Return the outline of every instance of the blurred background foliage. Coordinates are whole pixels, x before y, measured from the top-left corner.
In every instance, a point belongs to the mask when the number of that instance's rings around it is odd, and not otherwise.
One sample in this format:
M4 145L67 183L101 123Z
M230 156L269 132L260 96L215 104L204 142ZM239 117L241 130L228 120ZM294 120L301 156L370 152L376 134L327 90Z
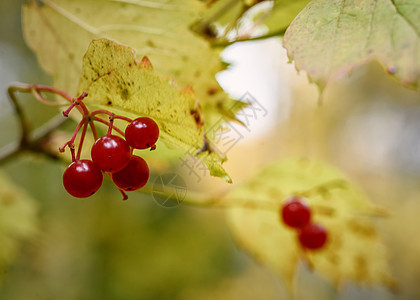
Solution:
M275 275L238 250L232 241L222 210L197 208L181 205L174 210L159 207L148 194L132 193L128 202L121 202L119 193L108 181L92 199L74 199L66 194L60 181L65 167L62 163L24 152L19 158L0 165L11 181L32 198L31 205L37 208L37 231L28 238L22 240L13 260L2 269L3 281L0 290L0 299L220 299L287 299ZM281 157L301 155L321 157L337 166L363 188L375 204L387 206L393 213L389 218L376 223L389 249L391 269L400 286L394 294L381 287L366 288L349 285L337 292L301 264L297 282L297 299L420 299L420 255L420 242L418 238L420 198L420 118L419 93L399 86L386 76L378 64L373 63L355 70L349 77L331 85L325 94L323 107L317 106L317 88L308 83L304 74L297 75L292 65L288 65L286 56L276 39L237 46L225 51L225 59L239 59L218 79L227 92L241 96L247 90L271 111L267 117L250 125L251 132L230 151L226 168L235 182L241 182L250 176L261 166ZM51 80L39 68L34 55L22 40L20 10L23 0L1 0L0 6L0 89L4 92L0 99L0 147L16 140L19 135L19 127L5 93L7 86L14 81L49 84ZM29 96L19 95L20 99L29 115L33 126L37 127L56 114L56 110L40 105ZM179 170L191 189L203 191L224 190L229 187L218 179L206 177L198 184L185 170ZM279 54L272 60L272 53Z

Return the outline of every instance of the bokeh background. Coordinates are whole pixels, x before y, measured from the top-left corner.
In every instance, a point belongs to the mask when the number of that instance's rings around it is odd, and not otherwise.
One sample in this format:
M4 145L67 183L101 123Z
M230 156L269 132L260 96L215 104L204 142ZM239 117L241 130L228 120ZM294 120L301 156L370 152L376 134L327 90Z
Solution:
M88 199L75 199L67 195L60 181L65 164L28 153L0 165L16 185L36 200L38 234L20 242L16 255L4 268L0 290L0 299L12 300L35 299L287 299L280 282L268 268L260 265L235 246L222 209L181 205L170 209L159 206L149 193L130 193L130 200L122 203L120 194L108 180L96 195ZM244 181L263 165L289 155L301 155L321 157L339 167L364 189L374 203L390 208L391 217L375 221L389 250L391 268L400 289L392 292L382 287L359 287L350 283L337 291L302 265L297 280L297 299L420 299L420 242L418 238L420 205L420 94L400 86L387 77L378 63L372 63L356 70L349 76L330 86L324 95L322 107L318 105L318 91L314 85L309 84L304 73L297 74L277 39L265 41L235 44L224 51L223 58L232 65L217 76L222 88L238 99L248 92L269 112L251 121L248 129L238 128L244 137L229 151L226 168L236 184ZM0 146L5 146L19 138L19 125L6 96L7 85L15 81L50 84L51 80L39 67L33 54L24 43L21 31L20 8L24 0L0 0ZM205 193L225 190L230 187L219 179L204 177L199 183L185 170L175 164L166 171L176 172L186 181L188 189ZM44 107L27 95L18 95L35 129L57 113L56 109Z

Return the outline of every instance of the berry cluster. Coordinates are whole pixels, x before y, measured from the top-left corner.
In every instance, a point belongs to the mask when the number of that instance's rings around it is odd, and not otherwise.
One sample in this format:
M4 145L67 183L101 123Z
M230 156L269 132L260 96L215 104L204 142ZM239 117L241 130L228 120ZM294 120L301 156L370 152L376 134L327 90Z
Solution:
M293 197L282 206L281 211L281 217L284 223L288 226L297 230L298 234L298 239L300 244L303 248L313 250L320 249L326 244L328 236L326 229L320 225L311 222L311 212L310 208L306 205L302 197L297 197Z
M83 116L70 141L66 142L60 149L62 153L67 145L72 153L72 163L68 166L63 175L63 184L67 192L75 197L82 198L88 197L92 195L99 189L102 184L103 178L103 172L110 176L123 195L124 200L128 198L125 191L134 191L144 186L147 182L149 178L149 169L146 161L142 158L133 154L133 149L149 149L153 150L156 148L155 144L159 136L159 129L156 123L152 119L145 117L140 117L134 120L128 118L123 116L119 116L105 110L98 110L90 112L81 100L88 95L84 92L81 96L74 100L70 106L62 115L67 116L73 107L77 107ZM91 160L85 159L80 159L81 151L88 124L91 128L95 139L96 140L91 149ZM99 138L94 123L95 121L108 125L108 131L106 135ZM129 122L124 132L113 124L114 119L121 119ZM74 143L79 130L82 129L77 153L76 155ZM97 116L100 114L107 114L109 117L109 122ZM112 130L118 131L119 135L112 134Z

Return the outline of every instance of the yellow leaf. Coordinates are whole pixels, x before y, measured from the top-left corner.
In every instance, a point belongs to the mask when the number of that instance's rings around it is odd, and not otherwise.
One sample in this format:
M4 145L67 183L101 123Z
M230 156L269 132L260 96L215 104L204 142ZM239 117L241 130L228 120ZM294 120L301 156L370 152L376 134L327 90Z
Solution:
M147 56L153 63L154 67L159 73L176 79L177 83L183 86L192 86L200 100L207 127L211 128L214 123L224 117L228 120L235 120L234 114L245 106L242 102L230 99L221 88L215 78L215 74L224 69L219 57L220 51L211 47L208 42L190 30L190 25L199 19L207 7L205 1L191 0L146 1L121 0L41 0L39 5L34 1L22 7L23 30L25 41L36 54L40 65L53 77L54 86L73 96L76 92L82 66L81 61L84 53L92 39L107 38L135 49L139 54Z
M160 139L170 146L184 150L193 155L200 153L199 158L205 162L210 171L211 175L221 177L230 182L231 180L220 164L225 160L212 150L211 145L205 137L204 123L197 97L190 87L179 89L171 79L162 77L155 72L150 61L145 57L139 62L136 58L134 50L106 39L101 39L91 43L83 59L83 66L79 89L79 94L85 91L89 94L84 100L86 104L106 109L116 113L133 117L146 116L150 117L156 121L160 129Z
M351 281L370 284L381 283L393 288L394 282L389 274L386 250L378 235L371 217L384 215L386 211L371 204L361 191L336 169L322 162L303 159L289 159L271 164L244 184L231 191L225 198L226 203L233 206L228 212L233 234L238 243L258 260L274 269L283 280L287 289L291 291L299 257L313 268L315 272L336 285ZM296 231L288 227L281 221L279 213L284 202L293 194L306 197L312 212L312 221L327 228L329 238L325 247L315 251L303 251L298 242Z

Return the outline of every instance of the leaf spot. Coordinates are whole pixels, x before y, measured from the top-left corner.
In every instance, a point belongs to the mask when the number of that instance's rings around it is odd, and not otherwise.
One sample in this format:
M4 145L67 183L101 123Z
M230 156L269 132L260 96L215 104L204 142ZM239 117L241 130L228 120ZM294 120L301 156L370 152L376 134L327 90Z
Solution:
M217 93L217 89L216 87L212 87L207 90L207 94L211 96L212 95L216 94Z
M125 88L121 90L121 97L125 100L127 100L129 97L129 93L128 89Z

